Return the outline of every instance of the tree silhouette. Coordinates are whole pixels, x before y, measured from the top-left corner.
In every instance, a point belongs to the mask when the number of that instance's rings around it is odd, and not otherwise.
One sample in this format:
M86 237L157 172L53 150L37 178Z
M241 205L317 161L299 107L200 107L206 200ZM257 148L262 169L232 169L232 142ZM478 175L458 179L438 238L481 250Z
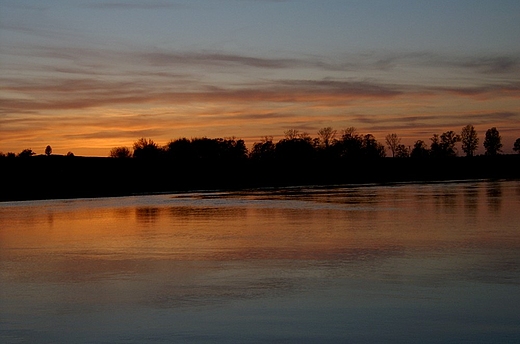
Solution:
M337 131L335 130L331 127L324 127L319 130L317 134L318 134L319 143L323 148L328 149L329 147L333 142L335 138Z
M342 131L342 136L340 140L337 144L339 147L340 155L343 157L354 157L352 158L360 157L362 152L363 146L363 139L357 132L356 128L352 127L348 127Z
M158 158L161 154L162 150L152 139L140 138L134 143L133 148L134 151L132 155L136 158L142 158L149 159Z
M410 156L410 152L409 148L402 144L400 144L396 147L395 156L395 157L400 158L407 158Z
M47 147L46 145L45 151L45 155L50 156L52 153L52 149L50 145L48 145Z
M191 144L193 151L193 157L198 160L209 161L216 161L220 156L220 145L219 140L223 139L212 139L205 137L199 138L192 139Z
M269 161L274 160L275 156L275 145L273 142L273 137L266 136L259 142L254 144L251 150L249 157L254 160L263 161Z
M284 133L285 139L290 140L296 139L299 138L300 135L299 130L295 129L291 129L284 131Z
M435 157L439 157L443 155L442 152L442 150L440 142L440 137L438 134L434 134L430 139L431 142L430 147L430 156Z
M501 141L501 137L498 130L494 127L492 128L487 130L485 135L484 146L486 150L485 154L487 155L491 155L493 156L499 154L499 152L501 152L502 145Z
M448 156L448 157L456 155L457 151L455 147L455 144L461 140L460 136L458 135L453 131L447 131L442 134L440 138L441 138L441 142L440 143L442 151L444 156Z
M19 157L23 158L30 157L36 154L32 149L24 149L23 151L18 154L18 158Z
M461 136L462 148L462 149L466 154L467 157L470 157L474 155L474 153L478 147L478 144L479 140L477 136L477 133L473 125L468 125L462 128Z
M513 150L518 153L520 154L520 138L519 139L518 137L514 143Z
M230 137L232 138L218 139L217 141L219 145L219 157L224 160L229 161L238 161L246 159L248 155L248 151L244 141L240 139L236 139L235 137Z
M113 158L129 158L133 155L127 147L116 147L111 149L110 154L109 156Z
M389 134L385 137L385 141L392 154L392 157L395 157L397 150L398 147L401 141L401 139L394 133L390 134Z
M303 136L303 138L298 135L298 137L294 137L294 135L287 136L278 142L275 146L275 155L277 160L284 162L300 162L307 161L311 160L314 154L314 149L311 138L307 136Z
M371 134L367 134L363 137L362 146L362 152L363 156L370 158L374 158L385 157L386 155L384 146L378 143L374 136Z
M425 158L429 156L430 152L427 147L425 142L421 140L417 140L415 143L410 155L413 158Z
M430 138L431 142L430 149L430 155L435 158L444 157L451 157L456 155L456 151L455 144L460 141L460 136L453 131L447 131L440 135L435 134Z
M166 154L169 158L179 162L187 162L193 158L193 151L191 142L186 138L180 138L175 140L172 140L165 146Z

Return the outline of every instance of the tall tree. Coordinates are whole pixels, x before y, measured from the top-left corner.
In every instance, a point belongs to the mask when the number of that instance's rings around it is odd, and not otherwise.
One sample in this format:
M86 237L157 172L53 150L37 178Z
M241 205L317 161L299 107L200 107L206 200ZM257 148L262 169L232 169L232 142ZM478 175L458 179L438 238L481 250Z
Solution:
M520 154L520 138L519 139L518 137L514 143L513 150L518 153Z
M290 129L286 131L284 131L284 133L285 139L290 140L296 139L299 138L300 134L299 130L295 129Z
M386 145L387 145L390 150L392 154L392 157L395 157L397 150L398 146L400 145L401 139L394 133L390 134L388 134L385 138Z
M363 137L357 133L356 128L350 127L343 130L341 139L338 144L341 154L341 156L346 157L359 157L363 149Z
M448 131L443 133L439 136L438 134L434 134L430 139L432 143L430 147L430 155L434 157L450 157L456 155L456 151L455 144L460 141L460 136L453 131Z
M424 158L428 156L430 152L429 151L427 147L425 142L421 140L417 140L415 143L410 155L413 158Z
M441 141L440 140L441 149L443 153L444 156L455 156L457 153L455 146L456 143L461 141L461 139L459 135L458 135L453 131L448 131L443 133L440 137Z
M363 156L371 158L374 158L385 157L386 155L384 146L377 142L376 138L371 134L367 134L363 136L362 143Z
M403 144L399 144L396 148L395 157L400 158L408 158L410 155L410 149L404 145Z
M501 141L501 137L498 130L494 127L492 128L487 130L485 135L484 146L486 151L485 154L488 155L496 155L500 153L498 152L501 152L502 145Z
M48 145L47 147L46 145L45 151L45 155L50 156L52 153L52 149L50 145Z
M273 142L273 136L266 136L260 140L262 141L254 144L249 155L253 160L269 161L273 160L275 156L275 145Z
M434 157L439 157L443 155L442 149L440 141L440 137L438 134L434 134L430 139L431 142L430 147L429 154ZM417 141L416 144L418 143Z
M469 124L462 128L461 136L462 148L462 149L468 158L469 157L473 156L478 147L479 139L477 136L477 132L473 126L474 125L469 125Z

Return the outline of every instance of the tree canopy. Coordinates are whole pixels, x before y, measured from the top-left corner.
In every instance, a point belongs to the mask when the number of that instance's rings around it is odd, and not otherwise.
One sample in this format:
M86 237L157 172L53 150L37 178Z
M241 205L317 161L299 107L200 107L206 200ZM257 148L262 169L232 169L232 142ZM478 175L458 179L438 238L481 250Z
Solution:
M484 146L486 151L485 152L486 155L496 155L500 153L502 148L501 137L498 130L494 127L487 130L485 135Z

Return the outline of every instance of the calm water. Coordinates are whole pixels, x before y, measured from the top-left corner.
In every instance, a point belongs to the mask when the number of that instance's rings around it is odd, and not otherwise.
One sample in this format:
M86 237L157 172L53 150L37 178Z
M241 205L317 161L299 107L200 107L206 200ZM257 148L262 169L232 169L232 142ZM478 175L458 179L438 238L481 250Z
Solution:
M137 197L0 203L0 342L83 343L190 343L266 343L328 343L421 342L520 343L520 181L474 182L414 185L374 186L324 189L304 188L233 193L143 196Z

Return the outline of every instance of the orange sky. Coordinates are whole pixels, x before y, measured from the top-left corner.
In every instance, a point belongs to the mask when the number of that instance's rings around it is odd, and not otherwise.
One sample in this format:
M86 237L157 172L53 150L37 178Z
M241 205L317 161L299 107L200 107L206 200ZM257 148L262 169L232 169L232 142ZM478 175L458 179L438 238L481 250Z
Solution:
M362 134L371 133L382 143L386 134L397 133L408 146L420 138L427 142L433 134L449 130L459 132L463 126L473 123L480 137L480 151L486 129L497 127L503 139L505 153L510 153L515 139L520 137L520 53L516 39L520 34L518 22L519 4L513 1L484 2L478 9L463 1L443 7L423 3L400 5L390 2L378 7L334 1L320 6L311 2L299 7L290 2L257 1L238 4L223 0L218 8L205 1L177 6L102 1L88 6L75 2L52 1L45 7L34 1L0 3L0 152L16 152L30 148L40 155L49 144L56 155L73 151L77 155L107 156L113 146L129 146L140 137L151 138L161 145L180 137L236 137L244 139L249 146L265 135L280 139L286 129L296 129L314 136L320 128L330 126L338 130L353 126Z

